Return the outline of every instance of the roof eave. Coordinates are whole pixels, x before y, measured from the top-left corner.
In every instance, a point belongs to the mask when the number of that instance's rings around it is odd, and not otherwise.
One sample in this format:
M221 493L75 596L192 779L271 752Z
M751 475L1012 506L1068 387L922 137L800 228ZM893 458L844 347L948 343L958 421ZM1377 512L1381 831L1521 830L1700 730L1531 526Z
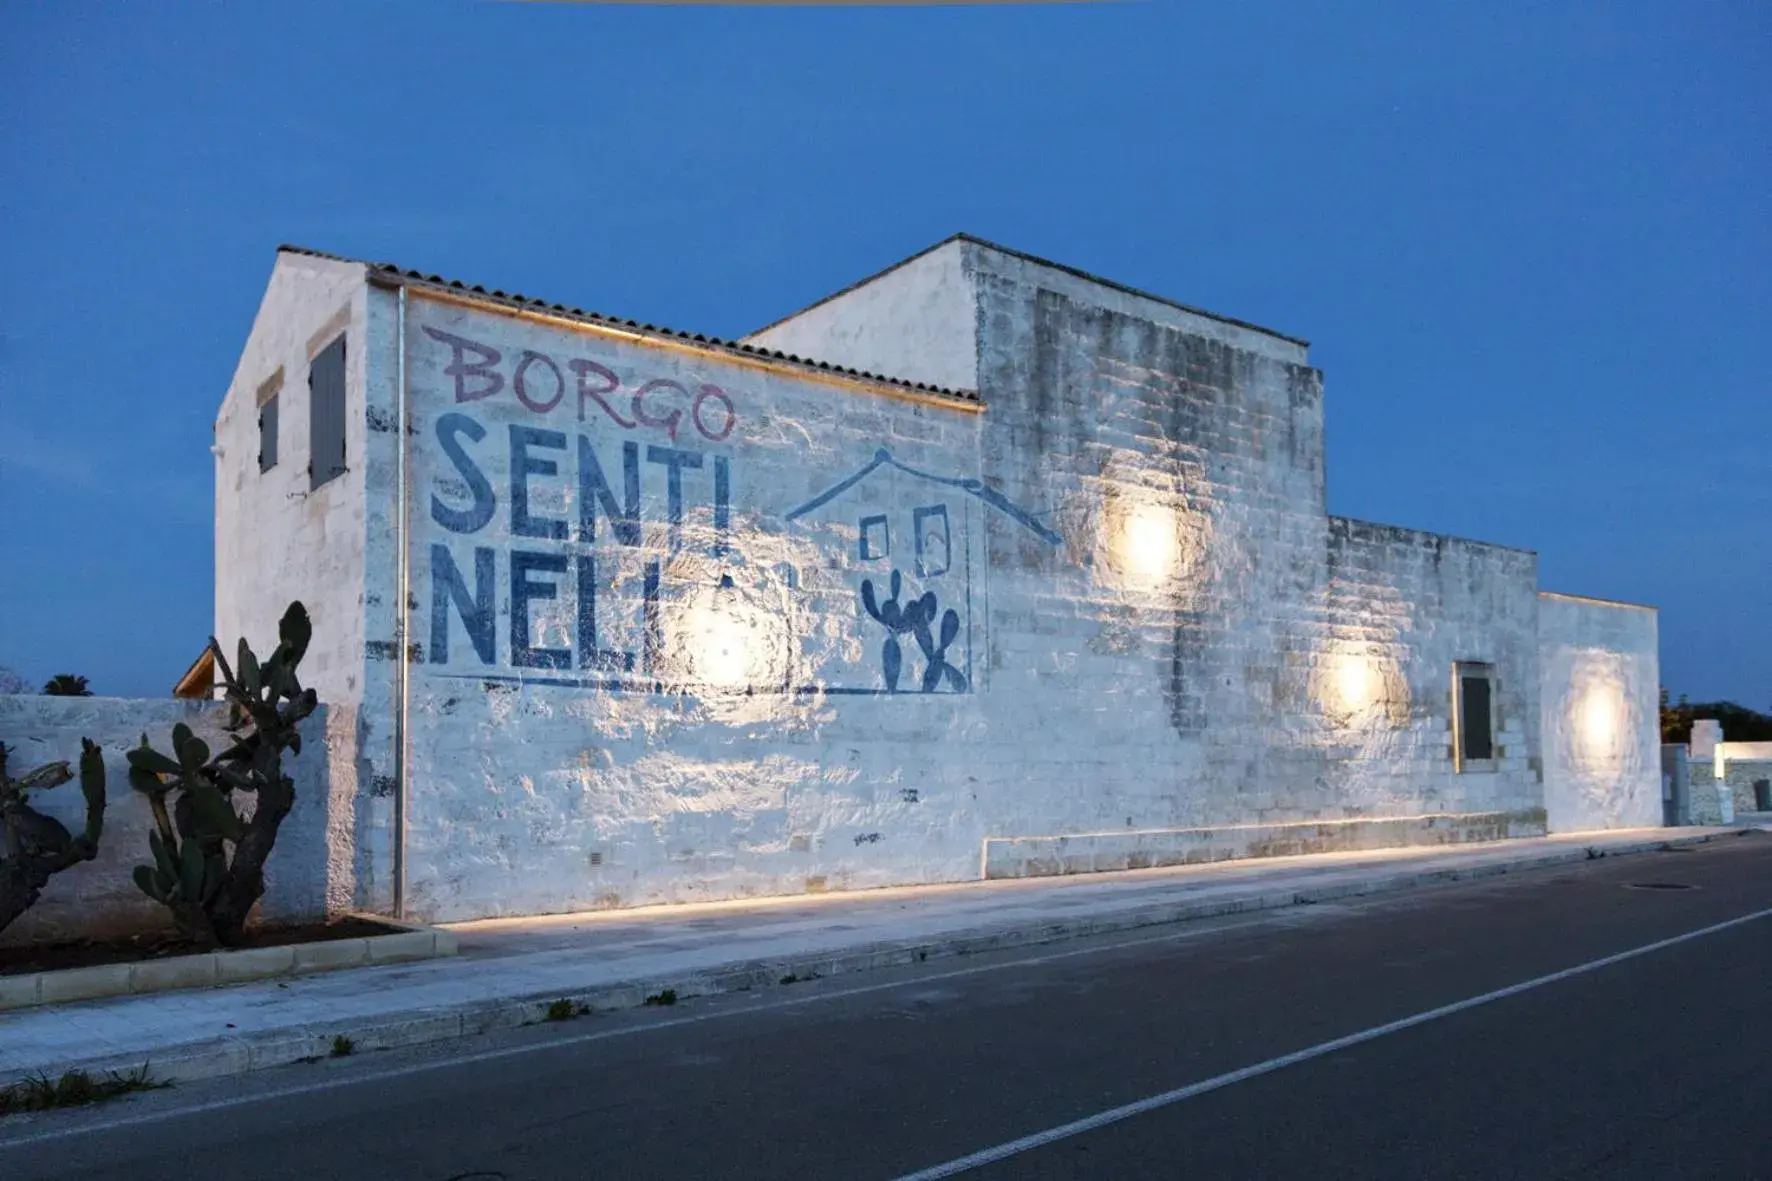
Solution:
M976 390L956 389L877 374L705 334L690 333L506 292L401 267L391 263L354 259L285 243L278 252L364 266L368 281L383 287L413 286L473 304L564 320L602 330L636 336L667 347L688 348L742 360L755 361L827 379L835 379L936 403L976 409L981 405Z

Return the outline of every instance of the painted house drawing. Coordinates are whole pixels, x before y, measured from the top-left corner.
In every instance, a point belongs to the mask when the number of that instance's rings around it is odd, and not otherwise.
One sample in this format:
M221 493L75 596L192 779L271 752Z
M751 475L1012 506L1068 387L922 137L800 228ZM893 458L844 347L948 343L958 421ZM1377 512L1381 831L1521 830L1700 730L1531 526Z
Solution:
M787 522L810 534L831 560L823 579L808 592L826 597L829 617L854 622L856 643L844 647L864 653L858 662L822 669L827 693L967 693L973 688L973 569L983 567L982 542L974 525L985 509L1001 512L1051 545L1060 544L1060 535L977 479L936 475L905 464L881 447L868 463L785 514ZM837 601L847 597L847 610Z

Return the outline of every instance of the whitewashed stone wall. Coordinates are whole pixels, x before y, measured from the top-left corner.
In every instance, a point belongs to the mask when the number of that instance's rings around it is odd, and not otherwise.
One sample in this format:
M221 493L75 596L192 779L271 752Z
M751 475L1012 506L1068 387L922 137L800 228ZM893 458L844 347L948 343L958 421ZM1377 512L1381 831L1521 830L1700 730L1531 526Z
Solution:
M396 531L392 520L397 472L393 443L396 418L394 320L386 306L371 299L363 265L284 250L278 260L215 424L216 500L216 633L230 657L243 636L262 654L276 643L278 622L291 600L302 601L314 623L313 639L300 676L332 709L332 725L354 735L333 748L336 783L363 784L350 824L355 840L352 906L386 912L392 905L394 687L390 663L394 647ZM311 488L309 365L341 333L346 340L346 471L317 489ZM278 380L278 463L268 471L259 471L258 393L264 383Z
M475 303L420 283L410 287L405 336L411 412L406 879L410 914L432 920L841 889L1420 840L1490 839L1542 832L1540 622L1533 554L1325 515L1322 382L1303 345L967 240L955 240L757 335L757 344L938 385L977 384L979 405ZM359 601L358 679L335 685L337 707L353 712L353 898L379 907L391 896L398 612L396 295L378 275L361 302L364 471L360 574L334 569L322 594ZM1493 663L1499 684L1495 767L1459 774L1451 753L1451 670L1461 659ZM318 314L334 292L298 300Z
M978 324L976 291L965 261L972 247L955 238L748 337L745 342L761 348L820 359L842 358L844 366L951 389L975 390L978 383Z
M1540 697L1535 554L1422 532L1331 517L1329 521L1328 602L1319 643L1320 692L1337 739L1324 773L1333 794L1373 816L1452 812L1513 814L1524 835L1545 823L1543 790L1538 771ZM1459 770L1453 759L1453 669L1457 662L1485 662L1493 667L1494 766Z
M145 798L129 787L124 751L138 745L145 732L156 748L169 753L171 728L182 721L215 749L226 740L227 707L219 702L0 695L0 740L9 748L8 765L14 776L46 763L65 761L77 772L83 736L102 746L107 773L107 809L99 856L53 877L37 904L0 934L0 941L14 943L111 936L170 929L167 909L143 895L131 880L135 865L152 863L147 839L154 823ZM336 720L323 707L303 725L309 741L285 766L296 783L296 805L282 826L266 871L266 891L258 913L265 922L298 922L351 908L354 838L349 825L355 782L333 780L330 765L334 752L354 742L350 732L338 733ZM32 806L78 833L84 824L84 799L77 780L32 796Z
M215 631L231 661L238 638L247 637L261 653L276 641L278 619L291 600L302 600L314 622L314 640L303 665L304 680L328 702L358 699L363 675L366 418L361 412L347 416L346 472L317 489L310 489L309 361L342 333L346 339L348 406L363 407L366 365L363 267L285 252L276 267L214 425L216 485ZM258 390L273 380L278 383L278 461L269 471L259 471Z
M1528 750L1536 718L1532 557L1324 518L1320 380L1299 345L959 244L927 258L897 288L852 293L815 309L823 334L866 355L829 355L803 326L771 330L802 351L853 366L939 337L929 319L976 300L983 411L843 388L709 354L699 356L414 296L408 335L413 414L413 674L407 876L413 913L438 918L976 878L991 840L1154 830L1144 845L1190 846L1203 826L1438 815L1490 835L1543 826ZM1502 764L1490 775L1453 775L1447 734L1452 659L1492 659L1502 668ZM1371 672L1372 692L1347 710L1324 706L1350 656ZM926 635L892 613L935 595ZM975 296L955 297L956 259Z
M1094 750L1138 749L1145 758L1102 757L1091 788L1052 802L1013 790L999 802L1022 833L1519 811L1536 815L1540 798L1526 756L1535 710L1531 555L1325 517L1321 374L1308 366L1303 345L1098 284L1006 253L975 246L970 257L980 287L986 478L1064 521L1065 549L1041 553L1014 537L992 537L993 576L1019 591L995 615L1019 633L1002 657L1037 694L1043 722ZM1453 775L1448 730L1452 660L1498 661L1505 759L1495 773ZM1068 684L1045 674L1053 654L1092 663L1093 680ZM1141 569L1139 537L1154 529L1167 543L1168 562ZM1086 727L1072 711L1094 700Z
M976 409L860 393L752 367L419 299L410 325L415 498L412 597L422 662L412 666L409 882L413 912L438 918L977 877L983 824L966 802L969 762L952 756L976 722L987 626L981 519L1009 511L952 482L977 479ZM901 694L887 691L883 628L861 602L864 578L882 616L935 595L925 637L940 656L939 682L922 691L929 665L914 627L895 635Z
M1542 679L1545 803L1552 832L1661 825L1662 821L1657 615L1653 609L1545 593L1539 597L1539 642ZM1692 781L1694 821L1704 800L1697 776Z

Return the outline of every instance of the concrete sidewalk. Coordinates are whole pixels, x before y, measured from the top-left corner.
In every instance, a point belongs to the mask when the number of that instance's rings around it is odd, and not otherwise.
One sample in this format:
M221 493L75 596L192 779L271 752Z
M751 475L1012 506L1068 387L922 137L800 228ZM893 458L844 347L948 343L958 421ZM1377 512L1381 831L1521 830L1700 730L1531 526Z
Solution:
M1085 936L1500 874L1564 863L1700 843L1742 831L1740 827L1614 831L1440 849L1412 849L1219 863L1214 865L616 911L455 925L462 949L456 958L327 973L213 989L19 1010L0 1014L0 1085L43 1071L129 1069L147 1063L158 1078L193 1079L265 1068L327 1053L334 1035L349 1036L359 1051L413 1045L533 1023L550 1001L566 997L599 1011L635 1007L667 989L684 998L779 985L785 977L819 977Z

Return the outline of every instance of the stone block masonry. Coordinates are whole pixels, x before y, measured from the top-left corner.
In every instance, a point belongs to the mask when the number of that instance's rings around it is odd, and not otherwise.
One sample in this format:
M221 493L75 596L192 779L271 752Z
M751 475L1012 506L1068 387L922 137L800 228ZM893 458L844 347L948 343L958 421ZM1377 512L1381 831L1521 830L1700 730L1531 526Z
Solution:
M285 253L222 415L217 534L319 574L316 599L351 618L327 672L329 699L353 717L352 892L358 906L382 904L402 849L410 918L448 920L977 878L987 865L1123 867L1141 861L1508 835L1636 816L1631 775L1583 763L1579 808L1547 805L1545 697L1574 674L1541 670L1545 613L1532 553L1326 515L1323 384L1303 344L961 237L756 334L747 352L377 269ZM340 323L352 335L350 470L304 510L283 507L238 435L274 365L299 418L301 350ZM1622 698L1632 702L1654 634L1567 621L1550 613L1554 642L1631 661ZM1459 758L1455 668L1483 668L1483 756ZM217 594L226 621L273 615L269 586L239 579ZM758 354L757 348L959 389L951 395ZM391 423L408 421L406 468Z
M1716 739L1706 742L1696 726L1689 761L1692 824L1732 823L1743 814L1768 812L1764 805L1772 800L1772 742L1729 742Z
M1722 757L1718 761L1724 766L1724 781L1731 789L1736 814L1772 811L1772 752L1772 742L1730 742L1720 744Z

